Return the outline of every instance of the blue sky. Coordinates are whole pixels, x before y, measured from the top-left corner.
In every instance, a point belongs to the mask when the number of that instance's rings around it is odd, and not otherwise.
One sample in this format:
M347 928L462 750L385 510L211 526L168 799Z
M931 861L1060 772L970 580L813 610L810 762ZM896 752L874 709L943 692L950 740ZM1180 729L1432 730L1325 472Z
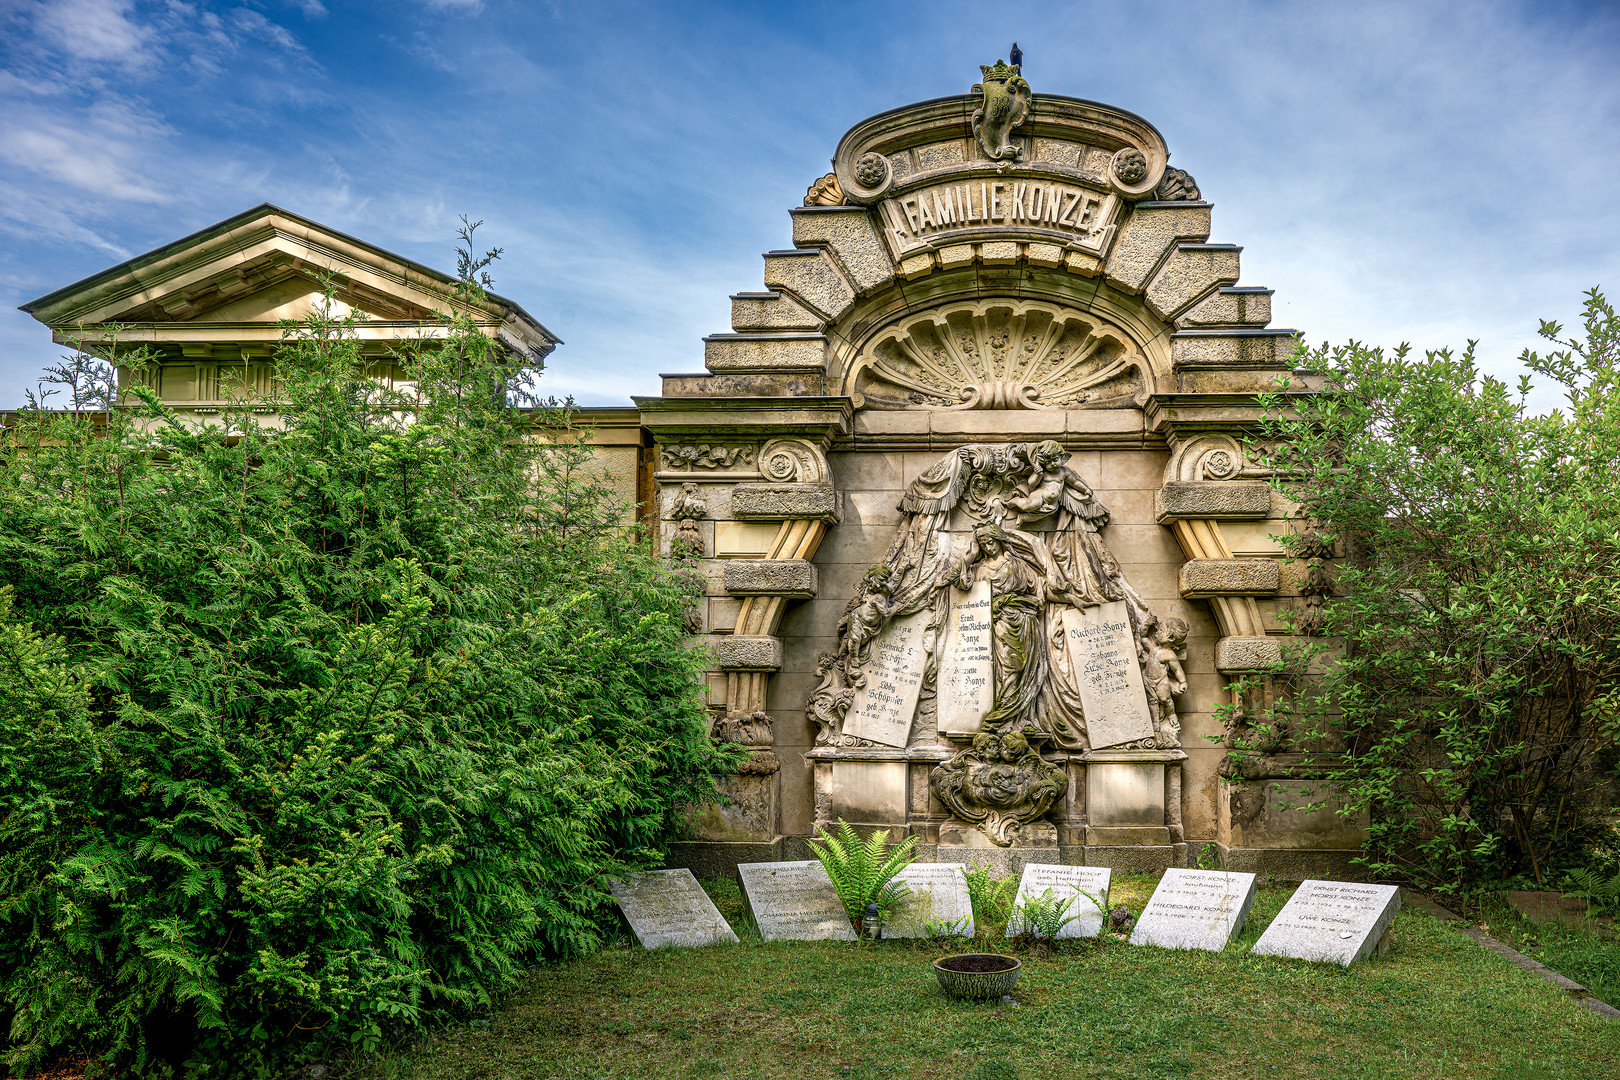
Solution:
M1612 3L1413 2L977 3L509 3L502 0L234 0L226 3L125 0L0 0L0 407L13 406L57 348L17 305L266 200L436 267L450 269L458 212L486 220L479 236L505 248L495 284L563 338L541 386L589 404L626 404L629 395L658 393L657 373L702 370L702 335L727 329L730 292L760 288L760 252L790 245L788 216L847 128L875 111L963 91L1017 38L1033 89L1118 104L1151 120L1215 206L1213 240L1243 244L1243 283L1276 288L1276 325L1302 328L1310 338L1440 346L1478 337L1485 367L1509 375L1541 316L1572 320L1585 287L1620 285L1620 7Z

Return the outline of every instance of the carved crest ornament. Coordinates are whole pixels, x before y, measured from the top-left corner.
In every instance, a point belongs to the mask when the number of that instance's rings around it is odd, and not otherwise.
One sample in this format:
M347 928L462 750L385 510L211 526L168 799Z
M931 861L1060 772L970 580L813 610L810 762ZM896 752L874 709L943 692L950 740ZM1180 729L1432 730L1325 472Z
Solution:
M974 85L969 92L982 95L982 102L972 115L972 129L987 157L995 161L1012 161L1017 159L1022 149L1012 142L1012 133L1028 116L1032 95L1029 83L1020 75L1020 65L1009 65L999 60L993 65L980 65L982 81Z
M822 654L806 715L818 726L818 746L869 747L935 744L940 736L968 744L933 771L929 787L958 816L979 826L994 843L1008 845L1016 828L1042 817L1064 790L1064 770L1040 756L1043 745L1067 750L1178 747L1180 728L1174 698L1184 692L1185 621L1156 616L1129 582L1101 536L1110 515L1068 463L1068 453L1056 442L965 445L936 463L912 483L900 504L901 523L883 562L869 569L840 622L838 652Z

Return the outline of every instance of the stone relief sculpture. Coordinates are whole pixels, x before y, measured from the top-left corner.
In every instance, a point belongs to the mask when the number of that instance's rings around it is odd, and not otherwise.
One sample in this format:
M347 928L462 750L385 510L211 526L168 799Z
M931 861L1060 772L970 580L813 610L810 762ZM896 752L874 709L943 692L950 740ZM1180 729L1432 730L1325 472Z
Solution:
M748 445L700 444L696 445L665 445L660 448L660 462L663 469L688 471L695 468L716 469L726 469L750 466L754 461L756 448Z
M839 626L839 651L822 656L806 715L817 725L819 746L905 746L930 735L924 720L932 717L940 736L970 743L934 771L930 785L942 802L1002 845L1015 827L1041 817L1063 790L1063 770L1041 758L1039 749L1170 748L1180 745L1175 698L1185 691L1185 620L1155 615L1129 582L1101 537L1110 515L1068 463L1068 455L1057 442L965 445L935 464L914 481L900 503L903 518L884 561L868 569Z
M807 190L803 206L839 206L845 202L845 195L835 173L827 173L812 183Z
M980 65L982 81L971 88L970 93L982 94L982 104L972 113L972 128L985 154L993 161L1014 161L1020 154L1022 149L1012 142L1012 132L1027 118L1032 94L1028 82L1021 77L1019 66L1007 64L999 60L993 65Z

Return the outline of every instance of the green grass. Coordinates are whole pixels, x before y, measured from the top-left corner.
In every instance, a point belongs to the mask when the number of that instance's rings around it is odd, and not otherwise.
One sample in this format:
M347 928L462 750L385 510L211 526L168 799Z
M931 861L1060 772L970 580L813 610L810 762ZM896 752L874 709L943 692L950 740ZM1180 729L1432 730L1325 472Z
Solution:
M1047 956L1027 956L1015 997L1021 1007L954 1002L941 996L928 963L943 951L926 943L764 943L749 935L737 946L647 952L630 944L607 949L584 960L534 969L503 1011L478 1024L443 1032L383 1063L368 1075L406 1080L651 1077L766 1077L937 1078L941 1080L1056 1080L1060 1077L1113 1078L1503 1078L1507 1080L1620 1077L1620 1030L1534 977L1508 964L1428 915L1403 911L1393 928L1391 953L1348 969L1250 956L1246 952L1286 899L1292 887L1263 888L1240 939L1221 954L1172 952L1105 939L1064 944ZM1117 875L1113 901L1139 911L1152 889L1152 879ZM741 904L731 883L708 883L721 911L737 923Z
M1493 894L1468 908L1469 918L1487 927L1493 936L1569 978L1581 983L1598 998L1620 1008L1620 937L1611 918L1583 920L1572 923L1550 922L1539 924L1529 921Z

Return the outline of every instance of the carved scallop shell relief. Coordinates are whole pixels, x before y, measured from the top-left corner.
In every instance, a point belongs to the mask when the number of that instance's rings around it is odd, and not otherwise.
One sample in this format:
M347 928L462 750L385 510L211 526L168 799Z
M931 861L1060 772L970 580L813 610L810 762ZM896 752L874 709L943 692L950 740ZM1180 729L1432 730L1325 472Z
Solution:
M881 409L937 408L962 410L977 409L1108 408L1142 404L1148 391L1147 362L1131 338L1122 330L1079 311L1036 301L989 300L959 303L911 315L881 330L866 344L846 379L846 391L857 395L863 407Z

